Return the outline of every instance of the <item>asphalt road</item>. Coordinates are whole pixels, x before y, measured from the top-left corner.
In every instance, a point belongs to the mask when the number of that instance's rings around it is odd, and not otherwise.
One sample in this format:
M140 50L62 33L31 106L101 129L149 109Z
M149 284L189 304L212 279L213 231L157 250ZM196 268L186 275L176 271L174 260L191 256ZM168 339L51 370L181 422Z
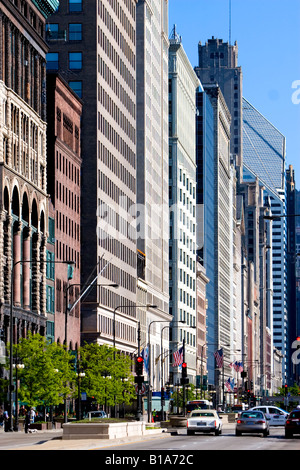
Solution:
M284 427L271 427L270 435L264 438L259 435L244 435L236 438L234 425L223 426L223 432L221 436L198 434L188 437L185 429L178 430L178 434L172 435L168 432L153 436L125 438L114 441L110 440L98 440L72 441L62 440L62 431L49 431L27 434L23 432L13 433L5 433L0 431L0 451L11 450L85 450L102 451L100 459L105 465L118 464L129 464L130 461L110 462L111 456L125 456L139 459L131 463L133 468L144 468L146 464L164 465L169 464L193 464L198 463L202 451L228 450L235 451L272 450L276 451L291 450L300 450L300 435L290 439L284 438ZM182 462L174 462L180 455L184 456ZM170 457L170 461L163 461L164 456Z
M243 435L240 437L235 437L235 428L233 427L230 429L225 429L221 436L208 435L202 434L197 434L193 436L187 436L185 431L179 431L179 434L175 436L168 436L158 439L148 440L145 442L133 442L116 446L110 445L98 450L104 450L135 451L137 452L145 450L150 451L174 451L178 453L182 452L186 453L191 452L207 450L211 451L216 450L246 451L261 450L300 450L300 435L296 436L292 439L286 439L284 436L284 427L272 427L269 436L264 438L259 435Z

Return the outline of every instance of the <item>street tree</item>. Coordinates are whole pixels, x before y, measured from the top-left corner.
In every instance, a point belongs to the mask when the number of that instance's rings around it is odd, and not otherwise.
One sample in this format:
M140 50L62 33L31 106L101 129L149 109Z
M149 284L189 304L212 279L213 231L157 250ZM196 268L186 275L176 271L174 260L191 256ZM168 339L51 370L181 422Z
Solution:
M65 398L70 397L73 392L73 388L72 384L76 382L76 375L72 367L72 356L67 352L63 346L55 343L49 343L46 338L38 334L33 335L29 334L27 338L22 338L17 345L14 345L13 352L15 358L24 364L24 368L19 372L18 376L20 380L19 399L30 406L35 407L40 405L49 406L62 404Z
M80 349L80 366L86 375L82 380L82 388L86 393L89 398L93 397L98 403L103 405L112 406L116 403L122 403L129 404L135 397L134 379L131 371L132 361L130 357L126 356L116 349L105 345L91 344L87 344Z

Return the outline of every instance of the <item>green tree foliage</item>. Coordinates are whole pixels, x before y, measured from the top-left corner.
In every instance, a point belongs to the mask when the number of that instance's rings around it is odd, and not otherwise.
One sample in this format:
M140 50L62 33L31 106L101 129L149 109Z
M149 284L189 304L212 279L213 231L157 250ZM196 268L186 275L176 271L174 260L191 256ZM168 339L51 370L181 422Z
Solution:
M22 340L16 345L14 345L14 357L24 364L24 368L18 372L18 379L20 380L19 393L19 400L25 402L30 406L47 405L58 405L64 402L64 398L71 396L73 392L72 384L76 382L76 375L72 368L71 361L72 357L63 347L55 343L51 344L47 342L46 338L38 334L35 335L29 334L27 338Z
M132 360L116 349L104 345L92 344L87 344L80 349L80 367L85 372L85 376L82 380L81 385L82 389L86 392L88 397L93 397L100 404L111 406L117 403L123 403L128 404L136 397L133 383L134 379L131 373Z

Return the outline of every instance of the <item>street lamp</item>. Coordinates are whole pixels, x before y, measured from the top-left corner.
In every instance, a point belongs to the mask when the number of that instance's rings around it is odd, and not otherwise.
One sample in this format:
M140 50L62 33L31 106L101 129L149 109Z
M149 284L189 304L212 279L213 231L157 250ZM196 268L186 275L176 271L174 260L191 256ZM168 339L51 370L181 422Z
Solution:
M78 375L77 373L78 381L78 411L77 420L80 420L81 418L81 378L85 377L85 373L79 370Z
M17 265L25 263L33 263L41 260L18 260L12 264L11 273L11 288L10 311L10 369L9 376L10 374L9 393L10 412L9 421L9 427L8 432L14 432L13 425L13 392L14 388L13 381L13 305L14 297L13 299L14 283L14 271ZM62 264L75 265L75 261L57 261L47 260L46 263L53 263Z
M172 325L168 325L163 327L161 330L161 420L163 420L163 409L164 401L163 394L164 390L163 371L163 330L167 328L171 328L174 324L180 324L178 323L185 324L187 323L184 321L172 321Z
M148 422L151 422L151 402L152 404L151 395L152 397L151 390L151 357L150 336L150 329L152 324L155 323L169 323L173 320L172 319L168 320L155 320L150 322L148 328L148 363L149 361L148 370L148 400L147 404L148 412Z

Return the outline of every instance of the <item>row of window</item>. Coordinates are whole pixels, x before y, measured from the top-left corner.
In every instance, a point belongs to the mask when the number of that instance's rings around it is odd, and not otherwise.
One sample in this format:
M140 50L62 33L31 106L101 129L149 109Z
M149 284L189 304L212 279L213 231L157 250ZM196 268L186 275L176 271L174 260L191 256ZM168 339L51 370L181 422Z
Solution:
M69 34L68 35L69 41L81 41L82 39L82 24L80 23L73 23L69 24L68 29ZM53 23L51 24L47 24L46 27L47 38L52 39L60 39L60 35L59 24L57 23Z
M82 63L83 59L82 52L69 52L68 55L68 66L70 70L77 71L82 69ZM59 53L57 52L52 52L47 54L47 65L46 63L47 70L58 71L59 67Z

